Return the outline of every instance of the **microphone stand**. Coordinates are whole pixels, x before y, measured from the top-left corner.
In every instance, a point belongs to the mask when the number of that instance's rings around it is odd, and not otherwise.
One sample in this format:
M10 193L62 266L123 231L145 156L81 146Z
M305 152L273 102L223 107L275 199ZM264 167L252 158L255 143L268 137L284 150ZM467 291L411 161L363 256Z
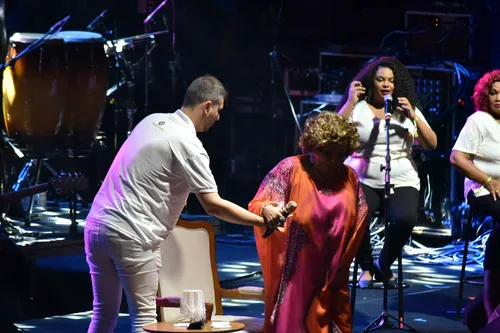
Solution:
M414 328L403 322L404 318L402 306L403 298L402 271L402 259L401 252L398 258L398 310L399 319L389 313L388 308L388 282L387 278L389 274L390 268L388 260L388 245L390 240L389 233L389 221L388 206L391 187L390 180L391 165L390 144L389 130L392 117L392 95L384 95L385 113L386 147L385 165L380 165L380 170L385 172L384 197L384 214L385 244L383 253L381 254L384 258L383 277L383 308L382 313L369 324L362 332L371 332L380 329L398 329L410 332L417 332ZM393 325L390 321L390 319L396 320L398 326Z
M25 49L23 50L9 61L6 63L0 66L0 72L4 70L8 67L14 65L17 60L26 54L34 50L43 45L45 41L48 37L56 34L61 31L63 27L67 22L70 18L69 14L63 19L59 21L50 28L48 32L44 34L41 38L34 43L30 45Z

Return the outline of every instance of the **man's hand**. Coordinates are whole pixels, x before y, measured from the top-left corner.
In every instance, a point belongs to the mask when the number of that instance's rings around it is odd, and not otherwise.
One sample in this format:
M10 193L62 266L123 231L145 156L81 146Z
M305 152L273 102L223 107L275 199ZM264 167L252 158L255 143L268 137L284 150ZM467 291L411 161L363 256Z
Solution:
M262 209L261 214L264 219L265 224L268 225L275 226L273 225L279 226L283 226L284 222L285 222L285 218L283 215L284 208L283 204L275 202L271 202L264 204L264 205Z

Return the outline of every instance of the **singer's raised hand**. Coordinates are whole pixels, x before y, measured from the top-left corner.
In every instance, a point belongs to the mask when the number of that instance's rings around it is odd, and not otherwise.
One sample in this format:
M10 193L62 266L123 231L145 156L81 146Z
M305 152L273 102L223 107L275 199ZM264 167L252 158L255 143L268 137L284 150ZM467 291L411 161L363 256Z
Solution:
M359 100L361 95L365 94L366 92L366 88L361 85L363 84L359 81L354 81L350 84L348 102L352 104L352 105L356 104Z
M411 120L413 121L416 117L416 115L415 111L413 107L409 101L406 97L398 97L398 106L397 108L399 111L406 112L407 117Z

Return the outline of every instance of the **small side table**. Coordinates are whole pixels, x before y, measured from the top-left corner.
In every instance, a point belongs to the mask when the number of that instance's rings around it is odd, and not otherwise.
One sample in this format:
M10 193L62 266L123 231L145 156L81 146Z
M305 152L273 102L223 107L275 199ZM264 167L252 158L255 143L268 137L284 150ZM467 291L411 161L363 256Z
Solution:
M172 333L183 332L217 332L221 333L224 332L233 332L238 331L244 329L245 325L243 323L235 322L230 322L230 327L224 328L213 328L211 325L212 321L207 321L207 322L202 329L187 329L187 327L178 327L174 326L175 322L163 322L148 324L143 327L145 331L150 332Z

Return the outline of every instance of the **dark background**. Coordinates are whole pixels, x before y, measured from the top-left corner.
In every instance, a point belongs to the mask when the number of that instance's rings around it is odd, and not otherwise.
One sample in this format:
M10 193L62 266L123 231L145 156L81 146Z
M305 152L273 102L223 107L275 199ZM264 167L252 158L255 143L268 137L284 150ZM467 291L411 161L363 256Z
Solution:
M195 77L208 73L218 76L228 88L230 95L220 121L211 131L200 135L211 158L212 168L223 196L245 207L255 193L262 178L279 160L296 152L295 126L292 113L284 94L283 72L291 68L296 72L293 85L304 90L318 86L319 51L330 49L348 54L395 55L409 65L436 63L443 60L456 61L471 72L470 83L459 92L464 104L448 111L425 116L434 119L434 129L448 139L451 135L446 128L451 120L450 113L457 113L458 132L464 120L472 111L470 103L471 89L477 76L500 65L500 42L498 38L500 6L497 1L489 0L468 1L427 1L370 0L347 1L293 0L274 1L254 0L169 0L164 8L160 10L149 28L154 31L169 29L169 33L158 36L156 49L151 53L151 112L171 112L180 106L186 85ZM17 32L46 32L53 24L67 15L72 15L64 30L86 30L86 26L104 9L110 9L103 21L114 39L143 34L146 30L141 20L162 1L113 0L6 0L6 23L8 35ZM412 35L414 46L409 48L404 44L408 35L390 32L405 30L405 14L407 10L430 12L471 14L474 23L465 29L453 29L443 44L434 46L428 36ZM96 182L103 177L114 155L112 144L108 139L105 147L79 166L94 174ZM126 113L119 112L119 127L113 127L114 108L108 104L104 116L103 130L111 138L117 130L121 143L127 130ZM144 116L143 78L140 73L135 84L135 123ZM452 146L442 143L436 154L427 156L427 160L437 161L430 169L448 168L447 155ZM189 199L188 211L198 213L203 212L195 199ZM464 41L472 50L472 58L460 59ZM292 103L297 113L302 97L292 96ZM130 51L130 57L140 58L143 48ZM176 54L172 48L172 30L176 31ZM277 51L276 61L272 62L269 54L275 46ZM447 196L447 185L435 185L442 188L440 197ZM347 55L339 61L348 63L352 59ZM55 161L57 168L64 168L64 162ZM458 198L462 200L461 189L457 188ZM453 179L460 186L463 178ZM172 72L174 76L175 89L172 88ZM146 8L146 13L139 11L139 7ZM170 69L174 60L175 73ZM358 60L354 72L362 62ZM114 80L113 70L109 82ZM101 26L97 31L104 34Z

